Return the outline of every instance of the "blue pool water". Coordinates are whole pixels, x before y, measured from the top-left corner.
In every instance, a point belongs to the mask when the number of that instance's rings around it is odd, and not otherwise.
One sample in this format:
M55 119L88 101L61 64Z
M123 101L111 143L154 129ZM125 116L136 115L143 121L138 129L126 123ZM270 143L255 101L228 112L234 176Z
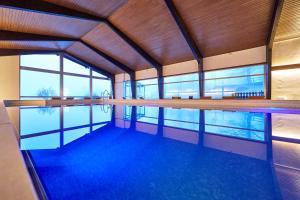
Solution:
M109 200L162 199L174 200L193 199L223 199L254 199L258 200L279 199L296 199L300 197L297 192L300 187L296 183L299 177L300 159L295 156L295 151L291 157L287 152L300 150L298 143L300 133L288 127L291 121L300 120L299 115L211 110L163 108L153 107L142 107L99 105L83 105L81 106L47 107L26 107L20 108L20 145L22 150L30 153L36 169L49 199L105 199ZM284 138L293 141L288 143ZM277 121L281 126L277 127Z

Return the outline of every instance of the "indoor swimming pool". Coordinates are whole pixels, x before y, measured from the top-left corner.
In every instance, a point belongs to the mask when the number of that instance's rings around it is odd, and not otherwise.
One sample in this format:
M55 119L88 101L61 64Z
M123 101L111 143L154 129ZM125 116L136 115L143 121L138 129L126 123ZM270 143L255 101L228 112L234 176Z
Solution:
M20 150L29 153L45 192L49 199L127 199L156 199L180 200L187 199L250 199L264 200L273 199L299 199L300 183L300 115L296 114L235 111L184 109L141 106L99 105L82 105L78 106L44 107L19 107Z

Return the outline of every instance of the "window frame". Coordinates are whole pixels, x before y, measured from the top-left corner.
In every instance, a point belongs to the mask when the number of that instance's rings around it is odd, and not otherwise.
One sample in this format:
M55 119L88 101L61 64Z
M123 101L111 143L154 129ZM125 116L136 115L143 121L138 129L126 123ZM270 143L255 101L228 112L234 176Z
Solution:
M104 77L93 76L93 71L98 73L101 74L101 73L96 71L91 67L89 67L89 74L90 75L76 74L77 73L64 72L63 64L64 60L64 59L68 59L69 61L74 62L74 61L66 57L62 54L48 54L51 55L58 55L60 59L59 64L60 64L60 68L57 72L57 70L53 70L40 68L24 66L21 65L21 60L22 55L19 56L19 89L19 97L20 99L24 98L27 99L25 98L31 99L29 98L43 99L47 98L56 97L54 96L37 96L21 95L21 70L32 71L46 73L54 74L58 74L60 77L60 84L59 82L60 88L60 95L56 95L62 98L62 99L66 97L64 93L64 86L63 88L64 82L64 77L65 75L79 77L89 78L90 86L89 91L90 89L90 94L88 97L94 98L92 93L93 89L93 83L92 85L93 79L107 80L111 80L110 81L112 85L112 80L104 75L103 74ZM87 96L73 96L71 97L78 98L83 98ZM112 86L111 91L111 97L113 94L113 90L114 88ZM87 68L87 67L75 62L77 64ZM33 55L40 55L38 54L30 54Z
M230 67L224 68L215 69L205 70L203 73L203 96L205 97L209 97L209 95L204 95L206 94L205 85L205 81L208 80L218 80L236 78L248 77L259 76L263 76L264 90L264 95L266 95L267 88L266 87L266 81L267 67L267 63L265 62L261 62L263 63L257 63L246 65L242 65ZM214 78L206 79L205 77L205 73L208 72L218 71L222 70L226 70L242 68L253 67L258 65L263 65L264 71L264 73L262 74L245 75L241 76L234 76L230 77Z

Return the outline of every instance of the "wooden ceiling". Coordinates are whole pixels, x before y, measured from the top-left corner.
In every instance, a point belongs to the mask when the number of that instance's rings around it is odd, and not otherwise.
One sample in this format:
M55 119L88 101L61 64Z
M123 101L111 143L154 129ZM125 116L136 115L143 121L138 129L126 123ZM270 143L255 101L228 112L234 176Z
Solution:
M179 29L164 0L54 0L38 0L34 2L47 2L55 6L60 6L99 17L94 20L85 20L58 14L50 14L46 12L36 12L30 10L8 8L0 5L0 30L5 30L23 33L31 33L44 35L77 38L78 42L22 41L0 42L0 48L7 48L16 49L20 48L37 49L57 49L64 50L111 73L115 74L125 72L110 61L80 42L80 39L133 70L140 70L155 67L151 60L161 66L194 59L191 49ZM269 29L275 0L220 0L216 1L206 0L173 0L176 7L197 47L205 57L261 46L266 44ZM112 23L123 34L117 34L107 23ZM294 6L300 3L295 0L287 0ZM279 28L278 33L285 32ZM279 22L284 24L287 22Z
M82 37L83 40L92 45L103 52L111 56L125 64L131 68L131 69L136 70L146 69L150 67L151 67L150 64L133 49L123 40L106 25L107 24L102 23L92 30L89 33Z
M102 17L107 17L124 4L129 0L44 0L51 3L52 3L82 12L85 12L94 15Z
M212 56L245 49L261 46L265 44L266 39L271 22L273 6L273 0L234 0L230 1L226 0L211 1L205 0L185 0L184 3L180 0L174 0L175 5L185 21L197 45L204 57Z
M110 21L141 46L162 64L166 65L193 59L193 56L188 46L172 18L164 1L160 0L131 0L119 9L109 17Z
M82 44L83 43L76 42L70 47L66 50L66 52L78 57L79 58L83 60L85 60L94 65L100 67L98 68L104 69L113 74L118 74L124 72L121 70L116 66L112 64L103 58L87 47Z
M285 0L284 3L276 32L275 38L274 40L275 42L280 41L286 40L299 38L300 36L300 1L298 0Z
M0 30L14 31L19 32L32 33L46 35L57 36L74 37L78 38L85 34L96 26L97 26L97 22L84 20L75 19L57 16L51 15L47 15L35 12L28 12L20 10L10 9L4 8L0 8Z

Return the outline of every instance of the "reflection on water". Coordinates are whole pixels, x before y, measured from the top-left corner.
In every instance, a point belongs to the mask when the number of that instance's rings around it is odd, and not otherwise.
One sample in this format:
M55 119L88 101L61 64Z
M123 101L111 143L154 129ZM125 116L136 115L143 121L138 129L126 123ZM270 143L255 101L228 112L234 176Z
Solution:
M219 162L227 163L224 172L220 171L214 183L210 187L208 182L202 183L204 188L211 192L215 191L214 184L223 184L225 188L229 187L225 183L232 184L226 191L221 185L217 186L222 193L211 199L225 199L227 194L233 199L300 199L300 140L300 127L300 115L288 114L210 110L162 108L157 107L141 106L134 107L130 106L90 105L69 106L46 108L20 108L21 149L30 150L37 164L42 167L46 165L52 166L51 160L56 159L61 166L69 166L64 162L70 162L75 165L87 165L86 169L78 168L84 171L90 166L96 170L94 176L101 172L116 176L109 171L120 170L131 162L139 163L141 173L135 168L128 171L128 176L147 177L148 170L152 167L153 174L149 178L165 176L156 170L161 169L165 159L169 161L165 163L165 167L172 169L173 164L179 168L172 173L179 174L185 169L196 174L201 173L196 166L184 163L193 163L205 158L209 155L204 163L197 165L206 173L212 176L216 173L206 168L205 162L211 169ZM242 188L230 188L234 182L226 178L225 172L230 174L235 181L250 181L253 188L253 198L248 190L241 194L237 192ZM125 189L118 184L125 180L132 184L131 179L121 176L120 180L114 180L111 184L119 188L115 191L108 189L104 190L110 195L119 190L129 196L134 194ZM198 188L178 180L186 189L186 194L195 191L195 197L199 194ZM93 154L94 164L80 163L79 158L85 160L90 154L82 154L83 149ZM200 184L201 178L206 178L199 175L199 179L181 173L182 178L187 176L193 185ZM71 145L74 152L65 157L60 151ZM81 173L81 171L73 171L67 172L63 170L60 175L64 177L72 176L72 173ZM41 171L42 176L46 181L53 177L48 173ZM59 182L50 183L46 186L52 188L59 187ZM162 194L162 191L157 188L149 188L141 183L144 187ZM170 193L174 185L170 185L166 187ZM212 197L205 195L201 198L209 199ZM152 181L155 185L157 180L163 181L159 178ZM234 194L245 195L233 198ZM53 154L45 150L53 150ZM195 155L201 156L196 160ZM241 168L236 172L235 167ZM180 197L180 191L176 191ZM181 196L183 200L187 196ZM167 154L164 158L162 153ZM144 167L142 160L146 163ZM221 198L224 192L225 197ZM250 166L247 170L245 166ZM147 182L152 180L142 180ZM158 198L154 194L153 198ZM193 160L185 160L189 158ZM110 196L113 199L118 199Z

